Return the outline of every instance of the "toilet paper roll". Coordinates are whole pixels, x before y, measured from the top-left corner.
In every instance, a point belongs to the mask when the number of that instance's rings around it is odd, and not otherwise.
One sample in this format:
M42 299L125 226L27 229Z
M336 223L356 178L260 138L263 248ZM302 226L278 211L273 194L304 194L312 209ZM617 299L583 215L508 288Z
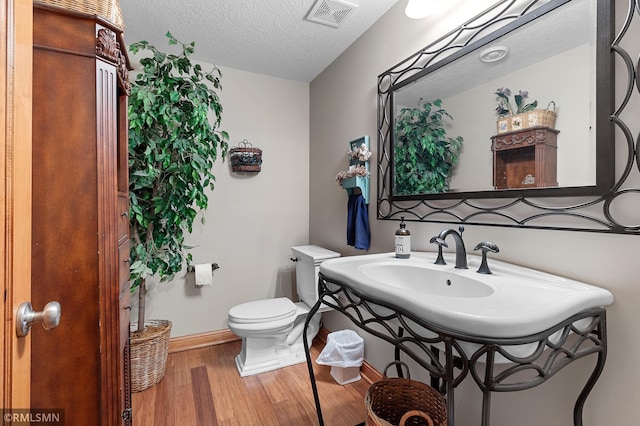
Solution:
M195 264L195 286L198 287L207 286L211 286L213 281L213 272L211 263L204 264Z

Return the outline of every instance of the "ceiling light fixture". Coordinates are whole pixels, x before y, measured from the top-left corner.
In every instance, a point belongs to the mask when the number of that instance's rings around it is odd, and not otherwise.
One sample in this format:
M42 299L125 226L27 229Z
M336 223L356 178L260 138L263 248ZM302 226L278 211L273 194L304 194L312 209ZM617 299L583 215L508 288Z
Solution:
M507 56L508 52L508 47L504 46L493 46L483 50L480 54L480 59L482 62L489 63L495 62L501 60Z
M421 19L427 17L432 10L432 8L434 1L432 0L408 0L408 3L405 9L406 16L412 19Z

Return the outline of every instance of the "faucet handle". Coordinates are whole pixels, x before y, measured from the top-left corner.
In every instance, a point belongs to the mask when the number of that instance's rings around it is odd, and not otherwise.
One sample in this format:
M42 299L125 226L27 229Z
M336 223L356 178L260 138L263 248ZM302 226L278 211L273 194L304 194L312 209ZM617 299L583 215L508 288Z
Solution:
M474 249L475 251L480 250L484 253L488 252L497 253L499 252L499 247L495 244L491 242L485 241L484 241L477 244Z
M443 246L448 248L446 241L442 239L437 236L435 236L431 238L430 243L439 245L438 246L438 255L436 260L433 264L442 265L446 265L446 263L443 257L442 248Z
M499 249L497 245L491 242L484 241L479 243L475 246L474 251L481 250L482 252L482 259L481 264L477 272L484 274L493 274L489 268L487 260L487 252L498 253Z

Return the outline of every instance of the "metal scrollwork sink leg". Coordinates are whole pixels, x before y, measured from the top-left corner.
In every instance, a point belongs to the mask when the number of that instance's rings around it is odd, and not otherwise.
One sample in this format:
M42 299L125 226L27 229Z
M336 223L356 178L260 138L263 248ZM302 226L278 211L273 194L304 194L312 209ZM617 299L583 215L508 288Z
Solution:
M583 409L587 398L602 373L606 361L607 353L606 319L604 314L604 312L600 318L600 323L599 328L601 336L600 346L601 348L598 354L598 357L596 365L589 379L585 385L578 398L574 407L574 426L583 426Z
M310 343L307 336L307 329L311 319L319 309L323 298L320 296L318 301L309 312L305 321L303 331L303 341L308 369L315 403L319 426L324 426L324 424L318 391L310 352Z

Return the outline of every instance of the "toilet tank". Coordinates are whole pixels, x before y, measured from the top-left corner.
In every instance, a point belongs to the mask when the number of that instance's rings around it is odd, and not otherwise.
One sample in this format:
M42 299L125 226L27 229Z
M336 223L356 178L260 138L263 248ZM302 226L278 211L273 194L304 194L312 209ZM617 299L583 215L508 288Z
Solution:
M301 246L291 247L296 260L296 283L299 300L303 302L310 307L314 305L318 299L318 279L319 265L325 260L340 257L340 253L335 252L315 245L309 245L305 246Z

